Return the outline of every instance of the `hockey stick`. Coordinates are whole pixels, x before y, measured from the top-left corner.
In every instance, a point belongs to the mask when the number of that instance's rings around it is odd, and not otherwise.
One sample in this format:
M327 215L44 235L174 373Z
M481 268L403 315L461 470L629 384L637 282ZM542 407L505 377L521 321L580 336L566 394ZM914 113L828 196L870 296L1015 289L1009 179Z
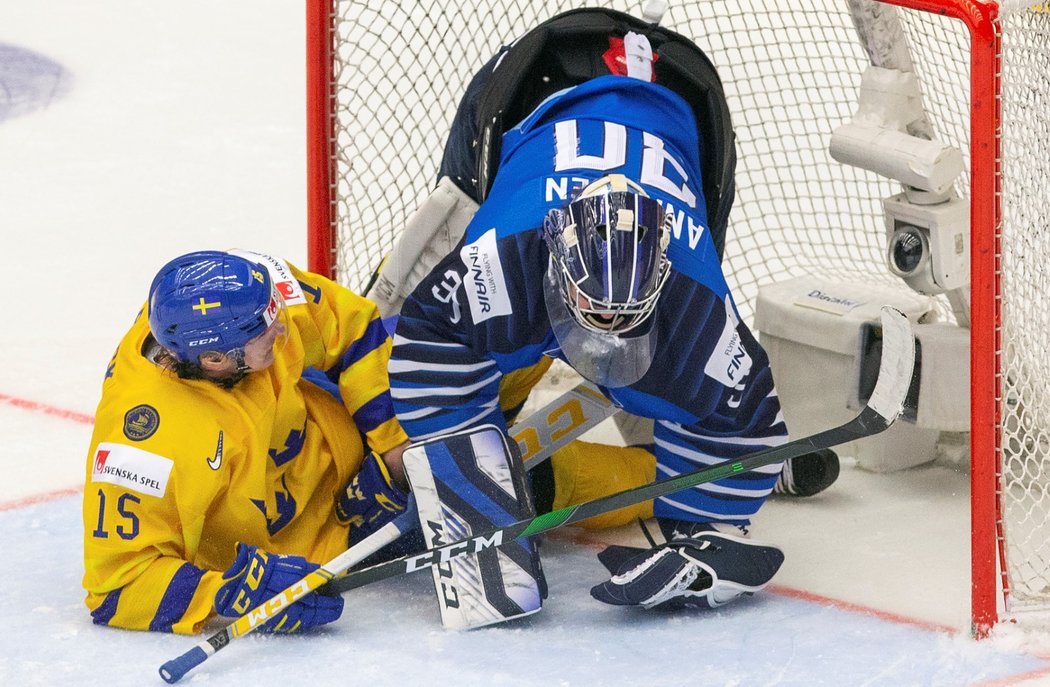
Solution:
M883 351L876 385L867 404L854 419L840 426L736 459L731 459L686 473L561 509L427 550L420 554L406 556L359 570L328 583L322 593L343 592L387 578L446 563L453 558L495 547L519 538L532 536L595 516L682 490L882 432L896 420L902 409L913 376L915 353L914 340L908 320L897 310L884 306L882 313Z
M160 675L167 683L175 683L193 668L199 665L234 640L253 631L292 603L323 586L327 582L386 545L416 525L417 513L414 499L410 494L406 511L354 546L284 590L194 646L188 651L162 665L159 670Z
M252 632L282 610L307 594L313 592L418 525L418 515L414 499L410 496L406 511L371 535L297 582L202 641L180 656L163 664L158 672L167 683L175 683L192 669L239 637ZM597 390L585 383L581 383L533 413L526 419L512 426L509 433L519 446L527 469L534 467L548 458L556 451L617 412L617 408Z

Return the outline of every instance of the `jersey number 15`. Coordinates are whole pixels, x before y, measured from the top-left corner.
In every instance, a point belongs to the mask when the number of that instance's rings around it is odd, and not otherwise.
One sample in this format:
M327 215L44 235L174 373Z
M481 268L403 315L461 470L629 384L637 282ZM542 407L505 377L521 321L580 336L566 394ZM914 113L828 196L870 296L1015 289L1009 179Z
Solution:
M116 499L116 515L109 514L109 517L118 517L122 519L115 526L115 533L124 540L134 539L139 533L139 518L131 509L131 505L141 503L140 498L130 493L123 493ZM107 499L104 490L98 489L99 503L98 516L96 529L91 533L95 538L108 539L110 531L107 527ZM110 527L114 524L110 522Z

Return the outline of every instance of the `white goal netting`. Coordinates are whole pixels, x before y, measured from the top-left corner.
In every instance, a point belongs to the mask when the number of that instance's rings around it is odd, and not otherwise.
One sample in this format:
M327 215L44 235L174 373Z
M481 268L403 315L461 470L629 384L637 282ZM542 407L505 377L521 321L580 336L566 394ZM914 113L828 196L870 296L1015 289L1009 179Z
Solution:
M1018 3L1000 20L1003 54L1001 77L1002 136L1001 143L1002 174L1001 187L1002 224L1000 232L1002 329L999 335L1002 353L1000 396L1002 466L1000 480L1001 522L1011 611L1050 606L1050 364L1050 146L1050 4L1032 5Z
M881 202L901 189L899 183L833 161L827 151L831 131L854 116L861 75L874 58L858 38L847 0L808 0L803 3L773 3L756 0L674 0L661 24L695 40L720 70L738 139L737 195L726 239L724 269L744 317L751 318L758 286L810 274L908 288L885 268L886 237ZM970 106L976 101L989 114L998 96L1001 109L1001 227L973 225L972 232L1001 232L1001 330L980 333L980 339L1001 350L998 438L1003 458L999 489L1002 543L1012 610L1043 605L1050 601L1050 264L1050 13L1045 6L1011 2L994 29L1001 38L1000 92L970 94L970 35L961 21L918 10L897 9L934 137L961 150L967 165L955 188L964 199L971 196ZM612 7L640 16L643 3L536 0L493 0L478 4L436 0L410 3L336 0L333 7L336 178L333 189L337 274L350 288L360 292L419 200L432 188L450 122L461 94L475 70L503 44L560 11L587 5ZM951 305L941 296L937 308L941 320L957 322Z

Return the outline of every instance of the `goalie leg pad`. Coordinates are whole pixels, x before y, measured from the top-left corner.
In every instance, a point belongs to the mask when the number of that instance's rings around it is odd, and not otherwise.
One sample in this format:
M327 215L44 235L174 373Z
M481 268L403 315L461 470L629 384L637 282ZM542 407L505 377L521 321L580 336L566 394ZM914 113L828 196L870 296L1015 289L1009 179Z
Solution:
M404 300L416 286L463 238L466 228L479 206L458 188L448 177L442 177L433 191L419 206L410 218L393 248L377 271L376 280L367 296L377 304L383 319L399 313Z
M517 445L495 426L487 425L416 444L405 451L403 459L417 501L422 531L429 547L439 546L535 516L535 510ZM432 569L443 626L453 629L467 629L493 624L539 611L546 593L546 586L534 541L515 540L496 547L434 565Z

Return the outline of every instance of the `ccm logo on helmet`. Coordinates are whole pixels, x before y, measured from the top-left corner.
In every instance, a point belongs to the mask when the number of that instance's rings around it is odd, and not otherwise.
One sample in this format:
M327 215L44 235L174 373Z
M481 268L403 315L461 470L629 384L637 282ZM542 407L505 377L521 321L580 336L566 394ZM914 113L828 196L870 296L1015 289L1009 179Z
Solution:
M187 347L194 347L206 345L218 342L221 338L218 336L212 336L204 338L201 339L191 340L187 342Z

